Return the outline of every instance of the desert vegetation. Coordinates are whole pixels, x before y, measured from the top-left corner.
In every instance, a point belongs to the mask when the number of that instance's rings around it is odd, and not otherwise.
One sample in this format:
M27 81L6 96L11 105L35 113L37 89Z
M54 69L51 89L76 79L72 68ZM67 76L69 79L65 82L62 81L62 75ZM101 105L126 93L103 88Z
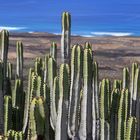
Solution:
M34 67L30 68L28 74L28 84L27 86L28 90L25 90L25 83L23 75L24 60L23 55L23 46L22 42L17 42L16 47L17 60L16 65L16 69L13 73L13 65L8 60L9 33L5 30L1 31L1 50L0 73L0 127L1 139L18 140L64 140L121 140L133 140L140 139L140 71L137 63L133 63L130 71L126 66L123 70L122 79L114 79L112 76L113 82L106 78L99 80L99 73L98 62L94 61L94 55L90 42L85 42L84 46L77 43L72 48L70 47L71 35L71 15L65 11L62 16L62 26L61 49L61 63L58 65L57 54L57 44L53 41L50 48L50 53L41 57L37 57L34 61ZM13 88L13 82L15 83Z

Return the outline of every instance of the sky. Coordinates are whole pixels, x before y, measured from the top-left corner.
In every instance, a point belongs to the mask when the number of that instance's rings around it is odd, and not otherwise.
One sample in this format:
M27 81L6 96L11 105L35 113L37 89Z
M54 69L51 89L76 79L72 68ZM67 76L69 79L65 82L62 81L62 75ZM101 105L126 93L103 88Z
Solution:
M35 25L35 24L40 23L40 27L42 25L41 23L45 22L53 25L54 22L58 21L60 22L61 17L61 13L64 11L68 11L70 12L72 16L72 20L74 24L79 23L87 25L92 26L90 25L90 21L91 19L91 24L107 24L111 23L118 24L131 24L131 27L134 23L132 22L137 21L135 22L140 23L140 0L0 0L0 26L27 26L31 25L31 23Z

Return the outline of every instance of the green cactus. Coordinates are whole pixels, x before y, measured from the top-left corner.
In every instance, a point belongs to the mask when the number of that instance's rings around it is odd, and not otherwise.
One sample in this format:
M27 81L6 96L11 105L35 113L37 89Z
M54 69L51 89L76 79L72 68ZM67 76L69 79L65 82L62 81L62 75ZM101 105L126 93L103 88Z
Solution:
M32 76L33 70L34 69L30 68L28 76L28 90L25 96L25 105L24 112L23 123L23 127L22 130L24 134L27 128L28 118L29 111L30 101L31 88L32 82Z
M121 91L119 104L118 113L118 118L117 133L117 139L120 140L124 140L126 131L126 122L128 118L128 90L124 90L124 89Z
M129 88L129 69L128 68L124 68L123 71L123 80L121 81L123 81L122 85L123 83L122 88L124 89L128 88L127 89Z
M99 139L99 85L98 80L99 82L98 78L99 79L98 67L98 63L96 62L94 62L93 67L93 72L92 87L92 138L95 139Z
M127 123L127 127L126 132L125 140L136 140L136 130L137 122L135 117L130 117Z
M3 113L4 107L3 105L4 101L4 96L7 92L7 86L6 88L7 82L7 77L6 79L7 69L7 61L8 55L9 39L9 35L8 31L4 30L2 30L1 33L1 42L0 40L1 45L0 43L1 49L1 59L2 63L0 64L1 66L2 77L1 82L2 82L0 86L3 88L0 90L0 100L1 98L0 107L1 105L0 114L0 134L3 134L4 132L4 127L3 129L4 123L3 124L4 120L3 115L4 111Z
M114 89L112 93L112 100L110 114L110 139L113 140L111 139L116 139L116 135L117 129L116 128L117 124L117 120L118 116L117 116L119 104L120 98L120 93L119 89Z
M50 91L50 109L54 108L53 103L54 98L52 97L54 97L53 92L53 88L54 78L56 77L57 71L56 61L52 58L50 57L48 61L48 80ZM56 117L55 113L56 115L56 112L52 112L55 110L50 110L51 112L50 111L51 115L51 122L53 123L51 123L53 130L55 127Z
M79 138L85 140L83 139L87 140L85 139L91 139L92 133L92 122L91 124L92 120L92 50L90 49L86 49L84 50L83 63L83 95L81 103L81 111L79 133Z
M117 89L121 90L122 88L122 81L121 80L117 80L115 79L113 83L113 89Z
M16 72L17 77L21 79L22 81L23 79L23 46L22 42L17 42L16 50L17 54L17 59Z
M134 86L134 82L136 69L138 68L138 64L137 63L133 63L132 66L131 72L130 85L130 90L129 88L130 92L130 100L129 98L130 102L129 100L130 104L130 115L134 116L133 115L133 104L132 106L133 102Z
M111 94L110 81L107 79L103 79L101 84L100 91L100 100L99 98L100 104L100 110L99 108L100 114L100 119L102 123L100 125L101 129L100 127L100 138L104 140L105 138L109 133L108 130L109 132L109 125L108 127L110 120L110 116L111 100ZM105 129L106 125L108 129L105 131ZM102 136L103 135L105 136Z
M80 101L80 94L82 79L82 75L83 59L82 61L83 57L83 52L81 46L77 45L75 45L74 47L73 45L71 56L71 78L70 93L69 106L68 123L68 134L70 138L74 137L78 132L78 120L79 122L78 113Z
M4 134L6 137L8 130L10 130L12 127L12 100L10 96L4 96Z
M70 54L70 43L71 39L70 41L71 29L71 17L69 13L67 12L63 12L62 17L62 29L61 44L61 58L63 63L65 62L69 62Z
M57 44L54 42L52 42L50 49L50 56L55 60L57 60Z
M70 84L69 79L69 72L70 72L68 64L61 64L59 74L59 94L60 94L58 106L58 112L56 126L55 136L55 140L64 140L68 139L67 129L68 117L68 102L69 88Z
M12 70L13 66L11 63L8 63L7 66L7 78L10 80L12 80L12 72L13 68Z

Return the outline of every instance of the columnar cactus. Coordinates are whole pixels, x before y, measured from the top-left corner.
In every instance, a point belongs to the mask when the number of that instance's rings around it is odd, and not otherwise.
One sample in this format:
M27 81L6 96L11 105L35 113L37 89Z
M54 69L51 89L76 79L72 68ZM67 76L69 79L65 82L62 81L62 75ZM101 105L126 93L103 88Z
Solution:
M3 115L4 111L3 113L4 105L3 107L4 101L4 95L6 94L7 90L6 83L7 85L6 73L7 75L7 63L8 53L9 39L9 35L8 31L4 30L2 30L1 33L1 39L0 43L1 49L1 59L2 63L0 64L1 66L1 71L3 76L1 80L1 82L2 82L0 86L1 86L0 93L0 100L1 98L0 107L1 105L0 112L0 134L3 134L4 130L3 126L5 125L3 124L4 120Z
M120 97L119 105L118 112L118 118L117 133L117 139L122 140L124 140L126 132L126 122L128 118L128 90L123 89L121 92Z
M99 82L98 84L99 79L98 74L99 76L98 69L98 63L96 62L94 62L93 67L93 72L92 87L92 93L93 91L92 96L92 120L93 118L92 123L93 121L92 126L92 138L95 139L99 139Z
M80 102L80 95L82 79L82 71L83 63L82 65L83 61L83 51L81 46L77 45L75 45L74 47L73 45L71 56L71 77L70 94L69 104L68 125L68 133L70 138L73 138L76 134L77 136L78 130L78 121L79 123L78 113Z
M137 122L135 117L130 117L127 123L127 127L125 136L125 140L135 140L139 138L136 138L136 128Z
M70 72L68 64L61 64L60 68L59 77L59 94L60 94L58 106L58 112L56 126L55 136L55 140L67 140L68 138L67 130L68 118L68 102L69 88L70 84L69 79L69 72Z
M123 81L122 85L123 83L122 87L123 89L127 88L128 90L129 86L129 69L128 68L124 68L123 71Z
M57 60L57 44L54 42L52 42L50 49L50 56L55 60Z
M134 116L133 115L133 106L132 103L133 105L133 101L134 87L134 81L136 69L138 68L138 64L137 63L133 63L132 66L131 74L130 87L130 115Z
M17 42L16 50L17 54L17 59L16 72L17 77L21 79L22 81L23 79L23 46L22 42Z
M91 139L92 135L92 122L91 124L92 120L92 50L90 49L86 49L84 50L83 63L83 92L81 104L81 112L80 121L79 134L79 138L82 140Z
M62 62L69 62L70 52L70 42L71 28L71 17L69 13L68 12L64 12L62 16L62 30L61 45L61 56Z
M6 137L8 130L10 130L12 127L12 100L10 96L5 96L4 99L4 134Z

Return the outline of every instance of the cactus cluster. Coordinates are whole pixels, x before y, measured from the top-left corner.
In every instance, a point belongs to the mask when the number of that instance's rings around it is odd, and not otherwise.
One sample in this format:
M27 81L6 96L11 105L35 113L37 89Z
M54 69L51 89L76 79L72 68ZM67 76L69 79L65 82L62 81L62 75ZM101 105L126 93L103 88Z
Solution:
M51 44L50 53L43 58L37 57L34 62L34 67L29 69L28 80L28 88L26 92L25 89L23 75L23 45L21 42L17 42L17 58L16 73L14 76L12 64L7 61L8 51L9 33L5 30L1 31L1 50L0 73L0 96L1 100L0 105L0 134L3 135L3 139L8 140L64 140L133 140L140 139L140 71L137 63L133 63L131 71L130 73L128 68L123 68L123 75L122 79L115 79L111 82L107 77L99 81L99 72L98 63L94 59L91 43L86 42L84 46L77 44L70 49L70 14L64 11L62 18L62 37L61 54L62 64L57 65L57 46L54 42ZM14 79L15 84L13 88L11 83Z

